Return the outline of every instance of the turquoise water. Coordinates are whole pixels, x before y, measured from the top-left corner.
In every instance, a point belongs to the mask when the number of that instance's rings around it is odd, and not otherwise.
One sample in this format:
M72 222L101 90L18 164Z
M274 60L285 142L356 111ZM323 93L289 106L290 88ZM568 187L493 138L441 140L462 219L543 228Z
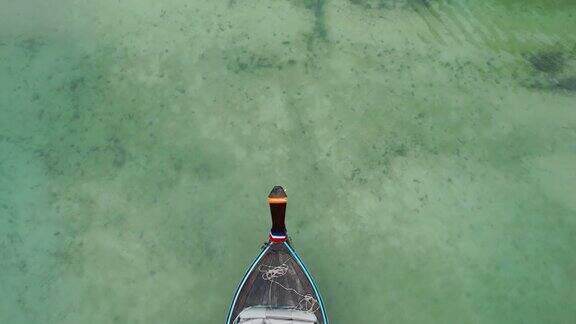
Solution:
M267 235L270 220L265 198L272 185L283 184L290 198L287 223L296 248L317 280L332 323L573 323L576 317L576 5L575 1L455 0L146 1L0 0L0 323L222 323L236 285Z

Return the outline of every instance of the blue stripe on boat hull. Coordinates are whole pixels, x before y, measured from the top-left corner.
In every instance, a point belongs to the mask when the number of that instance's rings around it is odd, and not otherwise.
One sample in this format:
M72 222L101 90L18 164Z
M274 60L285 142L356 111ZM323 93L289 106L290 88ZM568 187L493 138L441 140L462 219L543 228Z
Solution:
M235 293L232 303L230 305L226 322L228 324L230 324L232 319L231 318L234 306L236 303L238 295L240 292L246 280L256 265L268 250L270 248L270 244L268 244L260 253L254 260L251 265L245 273L242 280L238 286Z
M308 270L305 266L303 262L295 251L291 247L287 242L282 243L285 244L288 249L300 266L304 272L311 284L313 288L314 292L318 298L318 302L323 319L324 324L329 324L329 323L323 303L320 293L313 279Z

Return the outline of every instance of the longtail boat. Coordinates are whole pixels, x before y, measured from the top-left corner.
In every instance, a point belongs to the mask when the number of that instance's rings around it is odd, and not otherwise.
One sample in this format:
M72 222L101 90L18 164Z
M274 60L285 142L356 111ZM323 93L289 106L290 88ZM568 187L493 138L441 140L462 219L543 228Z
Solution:
M279 324L283 323L302 324L329 324L328 319L320 293L312 277L301 259L290 244L285 225L285 213L288 199L285 190L280 186L274 186L268 197L272 220L272 227L268 237L268 242L263 245L261 251L254 260L238 285L228 312L226 324Z

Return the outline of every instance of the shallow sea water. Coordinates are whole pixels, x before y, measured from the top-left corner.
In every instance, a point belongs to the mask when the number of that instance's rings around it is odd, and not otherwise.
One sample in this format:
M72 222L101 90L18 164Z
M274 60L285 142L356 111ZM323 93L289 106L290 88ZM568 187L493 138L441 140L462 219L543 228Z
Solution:
M235 286L268 234L269 214L265 198L272 185L282 184L290 196L286 222L295 246L319 284L332 323L574 323L576 316L576 5L573 0L540 1L500 0L374 0L160 1L0 0L0 323L223 323Z

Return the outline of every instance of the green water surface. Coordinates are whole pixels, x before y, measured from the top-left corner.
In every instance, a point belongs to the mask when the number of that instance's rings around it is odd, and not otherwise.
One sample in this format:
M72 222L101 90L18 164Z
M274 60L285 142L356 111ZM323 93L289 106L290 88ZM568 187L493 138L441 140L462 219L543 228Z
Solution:
M576 323L576 2L572 0L258 0L191 1L113 0L0 0L0 323L223 323L236 285L267 235L270 220L265 197L273 185L282 184L290 197L287 224L295 246L319 284L332 323Z

